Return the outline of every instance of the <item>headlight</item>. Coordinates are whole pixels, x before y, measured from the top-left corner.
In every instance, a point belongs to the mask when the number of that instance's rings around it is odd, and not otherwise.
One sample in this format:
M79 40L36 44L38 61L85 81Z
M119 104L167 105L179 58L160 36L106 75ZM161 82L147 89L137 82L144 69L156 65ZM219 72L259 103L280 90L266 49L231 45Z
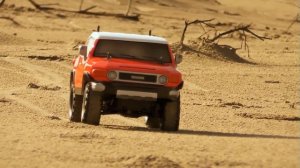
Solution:
M117 79L117 75L118 76L117 72L113 71L109 71L107 75L107 76L110 80L114 80Z
M163 75L158 78L158 82L161 84L166 84L168 80L169 79L165 76Z

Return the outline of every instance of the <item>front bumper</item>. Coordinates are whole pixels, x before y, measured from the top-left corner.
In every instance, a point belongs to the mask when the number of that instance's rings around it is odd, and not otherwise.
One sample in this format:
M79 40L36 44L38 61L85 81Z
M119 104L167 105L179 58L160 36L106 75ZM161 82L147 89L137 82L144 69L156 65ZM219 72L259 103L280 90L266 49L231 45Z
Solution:
M180 93L178 89L174 89L163 86L152 85L146 84L128 83L122 82L99 82L93 81L92 83L91 81L92 90L98 92L99 92L105 97L110 97L114 96L121 99L129 99L140 100L155 101L158 99L165 99L176 100L179 96Z

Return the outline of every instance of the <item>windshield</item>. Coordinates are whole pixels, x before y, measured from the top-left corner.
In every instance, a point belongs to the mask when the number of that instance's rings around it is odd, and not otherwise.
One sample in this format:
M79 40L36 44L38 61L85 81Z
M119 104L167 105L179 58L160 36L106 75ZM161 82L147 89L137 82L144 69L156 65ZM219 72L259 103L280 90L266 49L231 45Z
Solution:
M138 42L125 41L113 40L104 40L104 39L99 41L95 50L94 55L96 57L110 57L114 58L115 57L119 58L134 59L148 61L160 63L171 63L171 59L168 46L167 44L152 43Z

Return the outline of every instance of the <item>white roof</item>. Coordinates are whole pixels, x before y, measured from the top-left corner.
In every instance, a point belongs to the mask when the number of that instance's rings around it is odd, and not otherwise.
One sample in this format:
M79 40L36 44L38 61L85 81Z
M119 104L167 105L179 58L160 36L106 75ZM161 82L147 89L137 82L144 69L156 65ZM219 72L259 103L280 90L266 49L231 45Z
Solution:
M167 40L161 37L145 35L131 34L121 33L103 32L93 32L90 36L96 39L105 39L116 40L127 41L142 42L157 43L164 44L168 44Z

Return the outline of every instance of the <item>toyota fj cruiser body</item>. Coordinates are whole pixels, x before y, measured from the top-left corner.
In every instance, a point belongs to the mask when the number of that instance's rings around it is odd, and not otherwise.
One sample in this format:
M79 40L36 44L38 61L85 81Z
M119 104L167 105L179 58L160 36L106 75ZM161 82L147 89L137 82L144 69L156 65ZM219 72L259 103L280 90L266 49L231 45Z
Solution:
M71 121L78 122L82 122L95 125L99 124L101 115L118 113L127 117L134 117L147 116L146 124L152 128L160 128L167 131L178 131L180 115L180 90L183 86L182 74L176 70L176 66L183 58L179 55L173 56L172 52L166 40L160 37L144 35L102 32L93 32L88 39L85 45L79 47L80 53L78 57L73 60L73 69L70 76L70 101L69 116Z

